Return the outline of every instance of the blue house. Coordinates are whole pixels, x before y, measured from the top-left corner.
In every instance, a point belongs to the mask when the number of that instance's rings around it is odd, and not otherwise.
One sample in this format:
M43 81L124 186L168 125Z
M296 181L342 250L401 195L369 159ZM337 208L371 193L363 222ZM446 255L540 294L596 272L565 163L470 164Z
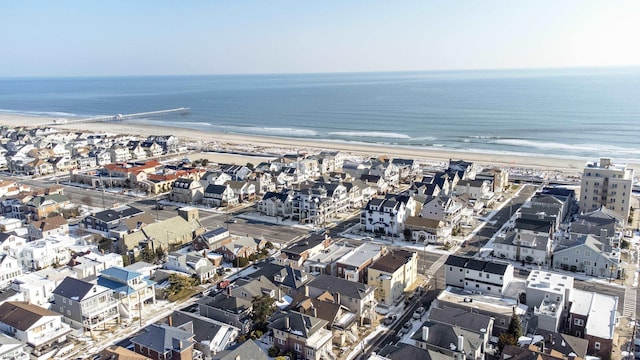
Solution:
M144 275L138 272L119 267L110 267L101 272L97 279L97 284L113 290L115 297L120 300L121 304L124 305L126 311L129 312L133 310L142 310L145 303L155 303L155 282L144 278Z

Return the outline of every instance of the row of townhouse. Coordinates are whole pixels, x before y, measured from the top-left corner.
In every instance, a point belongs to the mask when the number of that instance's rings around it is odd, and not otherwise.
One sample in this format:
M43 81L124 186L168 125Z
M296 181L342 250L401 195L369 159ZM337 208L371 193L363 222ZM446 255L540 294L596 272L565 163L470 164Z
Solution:
M570 337L581 340L573 341L581 344L581 353L601 357L611 356L614 337L614 330L618 323L616 312L618 305L618 298L614 296L574 289L574 278L569 275L540 270L532 270L524 282L513 278L513 266L508 263L481 260L450 255L445 263L445 281L449 288L438 297L437 306L473 309L481 315L488 315L495 319L493 335L496 336L507 329L510 322L509 317L514 314L519 314L523 327L523 333L549 334L554 338ZM506 307L508 311L497 310L501 307Z
M327 182L323 180L318 182L303 184L298 189L284 190L277 192L267 192L256 205L257 211L263 215L289 218L302 223L317 225L323 224L338 214L344 213L360 208L376 191L360 182Z

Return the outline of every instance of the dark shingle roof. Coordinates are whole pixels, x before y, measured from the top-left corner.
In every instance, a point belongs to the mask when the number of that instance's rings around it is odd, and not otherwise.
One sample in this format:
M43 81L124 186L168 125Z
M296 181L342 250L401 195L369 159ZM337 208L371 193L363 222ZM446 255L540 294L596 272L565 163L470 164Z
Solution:
M193 334L178 328L170 326L164 324L160 325L151 324L143 329L145 332L132 338L131 342L153 350L163 354L170 351L175 350L179 352L183 349L193 344L192 342Z
M93 215L95 218L104 222L110 222L119 219L131 217L139 214L143 212L142 210L129 206L117 209L110 209L99 212Z
M358 282L355 282L325 274L321 274L306 285L310 287L331 292L332 293L338 292L343 296L359 299L364 298L373 288Z
M56 288L53 293L68 299L75 298L79 300L84 298L87 294L95 285L75 278L66 277Z
M508 264L496 262L479 260L470 258L463 257L451 255L446 259L445 265L460 267L468 269L502 275L505 273L508 267Z
M270 358L261 349L254 340L248 340L233 346L228 349L213 355L213 360L267 360Z

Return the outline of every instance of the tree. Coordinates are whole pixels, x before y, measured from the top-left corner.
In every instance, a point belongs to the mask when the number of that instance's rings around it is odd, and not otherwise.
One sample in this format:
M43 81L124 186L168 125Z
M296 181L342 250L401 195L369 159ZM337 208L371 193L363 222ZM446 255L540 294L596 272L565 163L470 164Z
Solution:
M169 285L166 291L171 295L176 294L184 290L192 288L195 284L195 280L190 277L182 275L176 274L169 274Z
M250 170L254 170L255 169L255 165L253 163L249 162L246 165L246 167L250 169Z
M500 353L506 345L517 345L517 341L522 335L522 328L520 319L514 311L511 318L507 331L499 334L499 340L498 345Z
M405 240L410 240L412 237L412 230L407 228L404 229L404 234Z
M249 259L246 259L248 258L238 256L238 257L235 258L232 263L234 267L241 268L242 268L246 267L249 263Z
M273 243L269 241L267 241L264 247L264 248L269 249L273 249L274 247Z
M156 257L159 259L163 259L164 257L164 251L161 245L158 245L158 246L155 251Z
M272 315L275 311L275 299L274 299L267 295L260 295L262 296L255 297L252 302L253 308L252 319L254 320L256 329L266 330L267 321L268 317Z
M147 246L140 251L140 259L143 261L150 263L155 263L157 259L157 257L155 253L151 248L150 246Z

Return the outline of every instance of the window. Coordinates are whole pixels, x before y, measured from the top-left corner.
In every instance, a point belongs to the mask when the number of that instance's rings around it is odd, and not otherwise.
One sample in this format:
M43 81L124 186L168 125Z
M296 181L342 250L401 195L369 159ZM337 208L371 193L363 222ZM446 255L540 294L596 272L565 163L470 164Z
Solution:
M595 342L594 344L594 348L597 350L600 350L600 342Z
M309 348L308 350L307 348L307 357L309 358L313 358L314 356L314 350Z
M294 345L294 349L296 352L300 352L301 350L301 345L299 343L295 343Z
M285 345L285 340L281 338L278 338L278 343L281 345Z
M70 317L71 313L70 310L67 310L67 315L69 315Z
M579 326L583 326L584 324L584 323L583 319L574 319L574 325Z
M487 291L491 291L491 287L488 286L487 289Z
M489 279L490 275L488 274L486 274L486 278Z

